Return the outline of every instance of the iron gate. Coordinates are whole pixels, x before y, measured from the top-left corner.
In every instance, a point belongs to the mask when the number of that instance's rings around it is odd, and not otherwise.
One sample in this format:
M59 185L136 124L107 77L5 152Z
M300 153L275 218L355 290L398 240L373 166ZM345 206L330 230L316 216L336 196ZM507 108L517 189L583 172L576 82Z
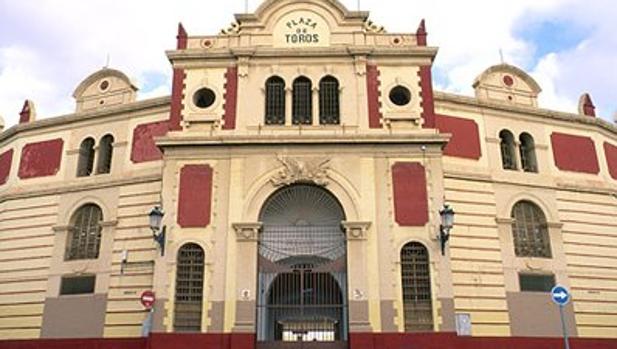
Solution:
M346 271L346 241L340 223L344 218L341 207L333 196L323 189L308 185L295 185L283 189L273 195L265 204L261 217L264 224L259 241L257 320L257 349L323 348L328 349L347 348L348 326Z

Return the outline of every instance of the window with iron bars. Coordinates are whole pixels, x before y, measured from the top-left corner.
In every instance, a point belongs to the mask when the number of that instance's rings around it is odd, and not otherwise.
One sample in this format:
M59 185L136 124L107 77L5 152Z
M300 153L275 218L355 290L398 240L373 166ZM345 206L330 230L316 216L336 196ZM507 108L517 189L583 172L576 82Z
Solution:
M320 82L319 90L320 104L320 124L325 125L336 125L340 124L339 86L339 83L337 79L331 76L325 76Z
M526 172L538 172L538 170L535 152L535 145L532 136L527 133L523 133L520 137L520 152L522 169Z
M179 332L201 332L202 312L203 284L204 280L204 250L197 244L190 243L181 247L178 252L175 294L174 317L174 331Z
M101 228L102 214L101 209L97 206L93 204L87 204L77 210L72 221L72 226L69 232L69 238L65 258L65 260L97 259L99 254L102 226Z
M101 139L99 147L99 155L97 165L97 169L96 174L105 174L110 173L111 169L112 160L113 154L113 149L114 137L111 135L106 135Z
M546 219L541 209L533 203L526 201L521 201L514 206L512 214L514 221L512 226L515 251L515 255L519 257L528 257L551 258L551 253L550 240L548 232Z
M275 76L268 79L266 83L266 98L265 125L285 125L285 107L286 103L285 100L286 96L285 87L285 83L283 79L277 76Z
M80 145L78 158L77 177L86 177L92 175L93 171L95 152L94 148L95 142L93 138L86 138Z
M429 332L434 330L433 321L431 290L430 268L428 252L425 246L416 242L407 243L402 249L401 254L402 287L403 295L405 332Z
M516 163L514 137L508 130L504 130L500 132L500 145L503 169L510 170L517 170L517 165Z
M298 77L293 83L293 102L292 104L293 108L292 123L295 125L312 125L312 83L307 77Z

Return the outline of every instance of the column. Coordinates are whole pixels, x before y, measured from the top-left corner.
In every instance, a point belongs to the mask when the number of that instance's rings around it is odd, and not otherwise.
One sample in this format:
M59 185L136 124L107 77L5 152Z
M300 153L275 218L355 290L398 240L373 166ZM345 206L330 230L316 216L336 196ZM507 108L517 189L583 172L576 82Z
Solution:
M262 224L258 222L252 223L235 223L231 225L235 231L237 244L235 253L236 263L236 291L235 302L236 306L234 326L231 332L250 333L255 333L256 300L257 288L257 253L258 239Z
M349 314L349 332L372 332L369 314L368 273L366 257L367 242L368 230L371 224L370 222L346 222L341 223L345 230L347 241L348 286Z

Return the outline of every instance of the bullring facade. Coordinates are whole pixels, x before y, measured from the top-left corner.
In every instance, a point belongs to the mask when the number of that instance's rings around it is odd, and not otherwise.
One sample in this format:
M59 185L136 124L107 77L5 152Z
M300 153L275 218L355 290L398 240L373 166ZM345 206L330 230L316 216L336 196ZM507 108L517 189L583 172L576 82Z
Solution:
M444 334L443 343L454 341L452 333L473 338L553 338L562 336L558 310L547 292L557 283L571 289L573 302L564 309L568 330L575 339L612 346L617 335L617 274L614 250L617 246L617 126L596 117L590 95L583 95L578 113L555 112L538 107L539 85L524 71L506 64L490 67L473 82L475 97L432 91L431 67L438 50L428 45L424 22L414 34L391 34L368 20L368 13L348 11L337 0L266 0L254 14L237 15L233 26L214 36L190 36L180 25L175 50L166 51L173 68L172 96L138 101L135 87L123 72L105 68L85 79L75 90L76 110L73 114L35 121L34 103L26 101L18 124L0 133L0 339L96 338L139 338L147 321L153 333L181 336L187 332L220 337L211 347L279 348L284 347L378 348L377 343L414 343L416 333ZM443 252L439 237L440 211L446 204L455 211L455 222ZM164 238L154 241L147 214L157 206L163 211ZM149 289L157 295L152 313L145 311L138 298Z

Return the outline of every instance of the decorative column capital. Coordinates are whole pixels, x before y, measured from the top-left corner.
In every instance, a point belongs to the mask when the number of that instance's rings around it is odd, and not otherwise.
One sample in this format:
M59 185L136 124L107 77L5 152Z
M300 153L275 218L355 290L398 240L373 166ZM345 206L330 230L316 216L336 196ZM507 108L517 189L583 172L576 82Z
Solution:
M371 226L371 222L359 222L343 221L341 224L345 231L346 236L348 241L351 240L367 240L368 230Z
M233 223L231 227L235 230L236 236L236 240L239 242L257 241L258 239L259 233L263 225L261 222L254 222L250 223Z

